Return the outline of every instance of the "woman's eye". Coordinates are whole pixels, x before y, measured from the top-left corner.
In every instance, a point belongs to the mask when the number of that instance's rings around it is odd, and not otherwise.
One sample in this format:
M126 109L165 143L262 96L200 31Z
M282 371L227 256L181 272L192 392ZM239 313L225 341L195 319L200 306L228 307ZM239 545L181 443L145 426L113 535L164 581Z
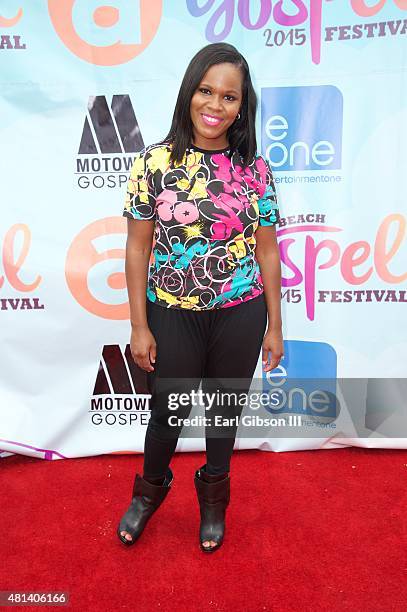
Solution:
M204 94L211 94L211 91L205 88L199 88L199 91ZM226 101L233 101L236 99L235 97L230 95L227 95L224 97L228 100Z

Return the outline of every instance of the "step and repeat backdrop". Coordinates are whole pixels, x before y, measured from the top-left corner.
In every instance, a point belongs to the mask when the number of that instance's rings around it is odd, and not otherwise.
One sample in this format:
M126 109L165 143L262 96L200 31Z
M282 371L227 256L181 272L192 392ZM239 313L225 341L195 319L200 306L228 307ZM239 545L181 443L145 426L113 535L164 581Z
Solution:
M0 454L18 453L47 459L142 451L149 414L149 397L129 352L130 323L124 269L126 222L122 215L127 179L136 151L166 136L183 74L192 56L207 43L224 41L235 45L248 59L259 102L257 129L258 146L273 168L281 214L277 232L282 260L285 356L276 372L263 375L260 358L253 385L265 395L278 389L282 399L278 406L265 400L256 410L256 427L239 434L234 447L280 451L348 446L406 448L407 302L406 194L407 144L407 0L0 0L0 136L1 158L0 293L1 361ZM186 428L177 450L204 450L204 432ZM268 416L268 426L261 428L259 419Z

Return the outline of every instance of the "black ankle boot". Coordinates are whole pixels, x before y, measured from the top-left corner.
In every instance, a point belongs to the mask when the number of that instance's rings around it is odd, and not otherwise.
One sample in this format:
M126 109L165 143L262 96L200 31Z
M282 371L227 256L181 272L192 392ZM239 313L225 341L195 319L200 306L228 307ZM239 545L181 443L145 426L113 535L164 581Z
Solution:
M218 475L213 475L207 472L206 470L207 466L206 465L199 469L199 476L202 480L206 482L211 483L217 482L224 479L228 474L229 473L225 473Z
M139 537L149 519L162 503L170 490L173 479L173 473L169 467L163 485L156 485L149 482L136 473L133 489L133 494L131 503L127 511L124 515L117 530L117 535L122 542L127 545L132 545ZM119 532L124 531L131 535L132 539L128 540Z
M222 545L225 529L225 512L230 500L230 478L227 472L222 476L206 474L205 466L202 466L195 474L194 482L199 502L201 519L199 536L201 549L205 552L212 552L218 549ZM203 541L215 541L217 545L207 547L203 546Z

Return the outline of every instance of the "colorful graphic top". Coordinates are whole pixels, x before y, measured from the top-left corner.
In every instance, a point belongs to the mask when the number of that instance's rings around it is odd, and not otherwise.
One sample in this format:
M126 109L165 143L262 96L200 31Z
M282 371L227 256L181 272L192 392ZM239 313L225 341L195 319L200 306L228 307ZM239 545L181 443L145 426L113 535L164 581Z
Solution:
M278 208L274 183L271 170L264 158L258 154L249 166L243 167L240 155L236 151L231 157L228 149L210 152L190 145L180 165L169 164L171 144L155 144L147 147L136 155L128 182L124 216L141 220L155 219L154 243L150 261L147 297L151 302L169 308L203 310L235 306L263 294L263 284L258 263L255 258L255 232L258 226L274 226L278 221Z

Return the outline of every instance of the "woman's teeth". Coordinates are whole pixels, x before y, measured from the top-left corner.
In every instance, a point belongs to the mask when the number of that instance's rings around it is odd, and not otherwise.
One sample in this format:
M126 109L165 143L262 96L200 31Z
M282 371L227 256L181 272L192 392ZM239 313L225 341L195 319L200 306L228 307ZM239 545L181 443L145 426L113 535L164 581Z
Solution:
M203 114L202 115L203 121L208 125L215 126L219 125L221 123L222 119L213 117Z

